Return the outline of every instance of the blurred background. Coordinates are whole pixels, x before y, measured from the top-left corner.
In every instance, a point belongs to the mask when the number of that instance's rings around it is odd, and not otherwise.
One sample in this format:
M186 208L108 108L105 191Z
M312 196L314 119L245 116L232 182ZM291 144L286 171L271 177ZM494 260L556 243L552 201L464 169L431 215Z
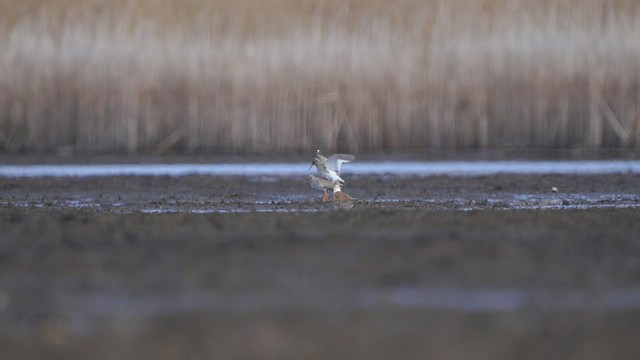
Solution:
M8 154L56 152L62 154L93 153L293 153L320 149L356 152L470 149L573 149L632 148L640 146L640 4L635 0L249 0L112 0L0 0L0 152Z

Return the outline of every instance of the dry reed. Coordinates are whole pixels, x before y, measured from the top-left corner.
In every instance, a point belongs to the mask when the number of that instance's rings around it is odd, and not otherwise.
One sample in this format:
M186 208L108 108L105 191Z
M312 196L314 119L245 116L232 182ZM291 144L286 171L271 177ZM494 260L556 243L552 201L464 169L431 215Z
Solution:
M56 0L0 1L0 150L4 152L43 152L64 149L80 152L272 152L309 151L318 148L361 152L384 150L482 148L588 148L640 146L640 24L640 4L634 0L397 0L315 0L165 1L143 0Z

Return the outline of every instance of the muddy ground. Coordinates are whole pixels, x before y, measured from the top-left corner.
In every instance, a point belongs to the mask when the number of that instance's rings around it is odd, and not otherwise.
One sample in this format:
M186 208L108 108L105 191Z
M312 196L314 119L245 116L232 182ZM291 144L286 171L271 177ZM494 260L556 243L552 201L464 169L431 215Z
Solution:
M2 359L46 358L59 359L173 359L228 358L301 359L352 358L537 359L635 359L640 349L640 176L633 174L590 176L549 175L545 176L507 175L475 177L415 177L369 176L351 177L345 191L360 199L353 210L345 211L320 202L321 193L311 190L301 178L184 176L180 177L31 178L27 179L0 178L0 354Z

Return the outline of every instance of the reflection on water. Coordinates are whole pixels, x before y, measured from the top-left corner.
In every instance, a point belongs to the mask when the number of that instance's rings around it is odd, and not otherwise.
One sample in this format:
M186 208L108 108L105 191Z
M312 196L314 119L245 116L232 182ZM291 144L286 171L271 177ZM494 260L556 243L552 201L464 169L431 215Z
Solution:
M599 174L622 173L640 173L640 161L481 161L477 162L459 161L436 162L355 162L344 166L343 172L351 174L380 174L429 176L440 175L465 176L506 173L515 174ZM224 164L130 164L116 165L112 164L74 165L8 165L0 166L0 177L39 177L46 176L59 177L72 176L76 177L97 176L170 176L203 175L228 176L234 175L245 176L278 176L301 175L309 172L309 163L228 163Z
M572 289L558 290L554 291L545 289L531 290L501 289L477 289L473 290L453 289L432 289L399 288L387 290L370 290L362 293L357 307L366 308L373 308L387 306L408 309L422 308L429 309L441 309L472 312L507 311L514 311L526 309L561 310L593 310L624 311L640 309L640 289L633 289L594 293L587 291Z
M132 293L115 289L92 291L57 291L49 293L47 298L48 308L70 331L80 334L91 332L94 326L101 326L95 319L108 319L125 321L127 328L139 321L180 314L199 313L234 313L300 311L339 313L359 311L402 310L454 311L463 313L476 314L506 312L557 311L624 312L640 310L640 288L604 289L597 290L581 288L495 288L491 287L471 288L447 287L338 288L329 290L305 292L282 290L251 290L241 291L186 288L170 293L137 292ZM0 311L13 307L33 312L32 303L12 303L12 297L16 289L0 290ZM7 330L6 324L0 324L0 332Z
M88 331L95 318L125 318L129 321L140 320L179 313L202 312L296 311L294 310L329 312L389 309L408 310L443 310L467 313L485 313L527 311L640 311L640 289L623 289L598 292L578 289L534 289L484 288L472 289L450 288L422 288L400 287L384 289L356 289L345 291L325 292L308 296L294 296L281 292L253 292L234 294L212 291L192 290L174 294L138 295L134 296L103 293L85 294L66 294L54 302L59 306L57 313L62 315L78 333Z

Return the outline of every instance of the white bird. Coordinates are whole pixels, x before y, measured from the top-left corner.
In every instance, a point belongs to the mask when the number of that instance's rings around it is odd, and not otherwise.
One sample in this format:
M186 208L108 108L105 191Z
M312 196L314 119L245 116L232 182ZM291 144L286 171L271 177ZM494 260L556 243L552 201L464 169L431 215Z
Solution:
M334 154L328 157L328 158L323 155L320 150L317 150L317 154L315 158L314 158L310 167L315 165L320 176L333 182L337 181L344 182L344 180L339 176L342 163L347 162L353 161L355 158L355 156L348 154Z

